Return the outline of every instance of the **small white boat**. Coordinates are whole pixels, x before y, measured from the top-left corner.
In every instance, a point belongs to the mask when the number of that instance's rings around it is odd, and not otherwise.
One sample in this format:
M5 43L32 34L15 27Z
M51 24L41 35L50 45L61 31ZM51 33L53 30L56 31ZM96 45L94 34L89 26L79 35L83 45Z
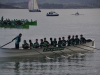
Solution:
M0 57L26 57L30 56L35 57L40 57L44 55L46 56L47 54L47 56L51 55L55 53L57 54L61 54L64 53L65 54L78 53L93 52L94 52L95 44L94 40L89 40L91 41L87 41L86 43L78 45L70 46L68 46L60 48L56 47L57 48L45 48L31 49L33 50L27 49L28 50L21 49L17 49L19 50L12 48L0 48Z
M71 15L77 15L75 16L81 15L85 15L83 14L79 14L79 12L77 12L74 14Z
M75 12L75 15L79 15L78 11L76 14Z
M59 16L59 14L53 11L52 11L48 13L47 12L46 16Z

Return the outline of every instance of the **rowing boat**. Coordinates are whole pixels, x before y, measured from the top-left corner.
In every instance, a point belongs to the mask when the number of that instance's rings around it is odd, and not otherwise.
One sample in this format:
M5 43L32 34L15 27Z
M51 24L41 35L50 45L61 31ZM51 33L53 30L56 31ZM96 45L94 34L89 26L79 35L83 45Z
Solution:
M68 54L73 53L83 53L90 52L94 52L95 44L94 40L90 40L89 42L89 39L86 43L78 45L70 46L68 46L60 48L56 47L57 48L36 48L29 50L31 49L25 49L27 50L21 49L7 48L0 48L0 57L25 57L29 56L36 57L44 55L47 55L48 56L52 54L59 54L60 55L62 53Z

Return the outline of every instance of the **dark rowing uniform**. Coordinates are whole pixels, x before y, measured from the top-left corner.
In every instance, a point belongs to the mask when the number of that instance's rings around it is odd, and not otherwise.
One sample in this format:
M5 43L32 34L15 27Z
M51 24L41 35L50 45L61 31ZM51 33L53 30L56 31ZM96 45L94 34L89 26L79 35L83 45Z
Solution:
M66 40L62 40L62 46L65 47L66 45Z
M58 47L62 47L62 41L58 41Z
M75 41L75 45L78 45L80 42L79 38L76 38Z

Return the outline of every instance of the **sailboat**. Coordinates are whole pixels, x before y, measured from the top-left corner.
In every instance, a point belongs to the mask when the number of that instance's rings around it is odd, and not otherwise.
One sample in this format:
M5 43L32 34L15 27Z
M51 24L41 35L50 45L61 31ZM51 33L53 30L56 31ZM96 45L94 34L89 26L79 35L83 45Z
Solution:
M28 6L29 12L41 12L41 11L38 7L37 0L29 0L28 2Z

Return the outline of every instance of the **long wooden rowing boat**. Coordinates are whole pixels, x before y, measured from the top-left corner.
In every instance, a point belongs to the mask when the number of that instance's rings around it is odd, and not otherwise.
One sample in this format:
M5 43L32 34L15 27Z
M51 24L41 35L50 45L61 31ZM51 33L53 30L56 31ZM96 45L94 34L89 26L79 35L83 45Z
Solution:
M95 44L94 40L90 40L89 42L89 39L86 43L78 45L70 46L68 46L60 48L56 47L57 48L45 48L31 49L32 50L28 49L27 50L21 49L17 49L19 50L12 48L1 48L0 51L0 57L23 57L27 56L25 57L29 56L38 57L36 56L41 56L45 55L46 56L47 55L48 56L52 54L59 54L60 55L62 53L68 54L73 53L78 53L91 52L89 51L94 52Z

